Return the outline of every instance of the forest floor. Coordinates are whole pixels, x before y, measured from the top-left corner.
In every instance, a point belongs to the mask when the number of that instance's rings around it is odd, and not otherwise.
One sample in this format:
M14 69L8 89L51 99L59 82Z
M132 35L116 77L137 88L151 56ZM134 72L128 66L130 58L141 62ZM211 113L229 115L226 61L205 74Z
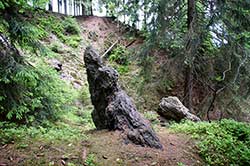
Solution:
M55 124L51 129L41 128L39 130L32 128L25 130L26 135L20 137L18 141L14 141L10 144L6 144L0 147L0 166L33 165L61 165L76 166L80 165L95 166L165 166L199 166L204 164L198 153L195 142L190 136L182 134L175 133L165 127L161 127L159 123L153 126L157 133L164 147L163 151L129 144L125 145L121 137L118 132L113 132L104 130L100 131L96 131L91 120L90 114L92 107L90 103L80 103L80 101L76 101L76 109L64 115L61 121ZM72 59L72 53L69 55L65 54L64 58L59 59L63 64L63 69L61 72L62 78L69 82L78 90L82 90L82 86L87 86L85 69L83 67L83 54L87 45L93 45L102 55L108 47L119 38L121 43L125 45L134 40L127 37L123 30L109 18L94 17L80 17L76 19L80 25L83 40L78 49L73 51L76 58ZM132 47L137 47L141 40L133 42Z
M84 165L89 166L185 166L202 166L204 164L198 154L198 150L193 139L189 136L172 132L165 128L155 126L157 133L164 148L163 150L154 149L131 144L126 145L118 132L113 132L104 130L98 131L93 129L86 128L83 123L75 121L78 115L71 115L71 119L68 118L64 123L58 124L59 126L67 124L71 126L68 130L77 130L78 132L82 132L82 135L78 135L76 140L74 136L72 140L67 134L73 135L70 131L66 131L62 128L56 129L52 129L46 134L40 133L34 137L32 135L32 131L19 141L4 145L0 149L0 166L10 166L23 165L27 166L34 165L52 165L61 166L65 165L72 166ZM61 136L56 136L58 134Z

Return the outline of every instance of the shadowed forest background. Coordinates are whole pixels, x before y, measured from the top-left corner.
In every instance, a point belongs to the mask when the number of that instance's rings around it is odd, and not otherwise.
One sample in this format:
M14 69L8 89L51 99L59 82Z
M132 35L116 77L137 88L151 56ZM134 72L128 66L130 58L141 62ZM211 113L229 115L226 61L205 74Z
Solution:
M250 1L246 0L235 1L231 0L121 0L101 0L97 1L85 0L0 0L0 166L24 165L113 166L155 165L159 166L242 165L250 165L250 60ZM155 133L163 148L158 149L132 140L142 140L138 137L129 138L130 132L139 128L131 122L128 128L104 124L100 119L99 124L94 115L103 96L110 102L109 89L103 90L97 96L96 91L103 85L99 81L107 77L108 85L113 83L127 94L136 107L135 112L139 112L147 121L141 120L140 114L130 112L126 104L121 108L131 113L127 115L124 111L122 119L135 118ZM115 73L114 81L112 76L97 74L91 80L89 72L92 61L86 65L86 49L90 45L103 62L99 67ZM120 110L116 110L108 123L117 123ZM103 116L107 119L107 107ZM149 134L138 129L138 133ZM129 139L123 139L127 133Z

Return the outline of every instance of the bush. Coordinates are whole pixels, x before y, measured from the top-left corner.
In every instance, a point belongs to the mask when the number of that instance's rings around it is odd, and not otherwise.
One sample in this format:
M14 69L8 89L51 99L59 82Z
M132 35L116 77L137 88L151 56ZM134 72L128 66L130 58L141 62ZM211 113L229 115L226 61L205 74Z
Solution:
M117 48L112 51L110 56L109 57L109 61L112 62L116 62L111 65L120 73L118 74L124 74L129 72L129 58L128 54L129 54L125 47L123 46L118 46Z
M47 49L41 40L46 39L52 32L61 40L66 43L69 41L73 43L72 46L77 47L81 39L80 36L80 31L76 21L73 18L67 17L52 16L32 9L29 4L23 1L20 3L12 1L4 4L7 6L16 5L20 7L13 8L13 11L9 13L7 9L6 11L10 16L10 18L0 17L0 21L4 23L0 25L1 32L0 53L0 120L6 120L14 122L25 123L41 122L44 120L56 120L58 112L64 109L72 99L74 93L68 85L60 79L58 73L36 57L37 60L30 64L31 59L27 60L29 56L34 58L34 54L38 55L43 53ZM56 46L52 49L56 52L60 51L58 46ZM49 55L55 55L52 51L50 50ZM19 49L23 51L19 54Z
M73 36L65 38L65 39L64 43L73 48L77 48L79 46L81 39L79 36L75 35L73 35Z
M51 51L53 51L55 53L61 53L62 51L62 47L59 43L55 42L53 43L52 43L50 47Z
M95 161L96 160L96 156L94 154L90 153L90 155L89 153L85 161L85 165L88 166L96 166L97 165Z
M128 73L129 69L129 67L127 66L119 66L116 68L119 74L123 74Z
M175 124L170 127L174 131L182 132L190 134L195 138L199 140L198 146L200 150L200 154L205 160L209 165L219 166L230 165L250 165L250 125L245 123L233 121L234 120L223 120L220 122L214 122L210 123L204 122L196 123L188 121L180 124Z
M51 33L55 34L62 42L74 48L78 47L79 44L81 40L80 34L80 30L79 26L74 18L70 17L66 17L63 19L58 17L52 16L41 16L37 21L37 23L43 33L43 38L47 36Z
M42 61L37 62L36 67L26 65L16 64L19 66L11 72L6 71L2 71L2 76L0 79L0 111L1 119L6 120L11 120L15 122L28 123L36 122L40 122L43 120L55 120L57 117L57 112L63 109L65 104L71 102L73 96L73 90L64 82L60 79L58 73L47 65Z
M114 62L115 62L120 65L125 65L125 66L129 64L128 53L128 52L124 46L118 46L117 48L112 51L110 56L109 57L109 61Z
M78 25L76 21L76 20L71 17L65 17L64 21L63 19L64 34L67 35L78 35L80 34L80 30Z

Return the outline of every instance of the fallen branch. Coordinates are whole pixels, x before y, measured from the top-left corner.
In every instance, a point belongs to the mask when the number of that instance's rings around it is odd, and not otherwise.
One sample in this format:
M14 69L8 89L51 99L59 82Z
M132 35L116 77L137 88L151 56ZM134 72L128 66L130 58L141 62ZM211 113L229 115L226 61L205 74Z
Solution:
M102 58L106 57L106 56L113 48L119 41L118 39L116 42L111 45L101 57Z
M130 43L125 46L127 48L133 44L136 40L136 39L130 42Z
M59 152L64 153L66 154L67 153L63 150L56 147L52 147L52 145L50 148Z

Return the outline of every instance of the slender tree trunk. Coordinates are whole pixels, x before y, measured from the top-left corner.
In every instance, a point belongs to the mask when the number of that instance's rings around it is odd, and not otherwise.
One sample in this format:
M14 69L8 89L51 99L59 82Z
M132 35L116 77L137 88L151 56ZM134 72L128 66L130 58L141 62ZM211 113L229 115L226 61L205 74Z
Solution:
M65 0L64 1L64 12L67 16L67 2L69 1Z
M184 100L184 105L191 110L192 110L192 102L193 84L193 67L192 62L193 64L193 58L191 57L195 56L191 54L193 54L191 43L192 37L190 37L192 34L193 28L193 24L195 13L195 0L188 0L187 24L188 30L188 36L189 34L188 41L189 39L188 43L186 47L187 56L190 56L186 58L190 60L188 60L188 63L185 68L185 75Z
M126 21L126 17L125 13L123 13L124 19L124 24ZM126 2L124 1L126 0L123 0L123 4L124 6ZM106 14L107 16L107 13Z
M193 27L190 26L192 26L195 14L195 0L188 0L188 11L187 16L188 14L187 22L188 28L189 30Z
M74 17L76 14L76 5L75 0L73 0L73 4L74 12Z
M188 109L192 110L192 102L193 86L193 67L190 65L189 65L185 67L185 83L184 87L185 85L184 90L184 104Z
M83 7L86 7L82 4L81 3L82 7L82 15L85 15L85 8Z
M79 3L78 8L78 15L80 15L81 14L80 5Z
M91 3L90 10L90 15L93 16L93 11L92 4L92 0L89 2Z
M53 11L53 7L52 0L50 0L49 3L49 11Z
M57 1L58 5L58 13L60 13L60 0Z

